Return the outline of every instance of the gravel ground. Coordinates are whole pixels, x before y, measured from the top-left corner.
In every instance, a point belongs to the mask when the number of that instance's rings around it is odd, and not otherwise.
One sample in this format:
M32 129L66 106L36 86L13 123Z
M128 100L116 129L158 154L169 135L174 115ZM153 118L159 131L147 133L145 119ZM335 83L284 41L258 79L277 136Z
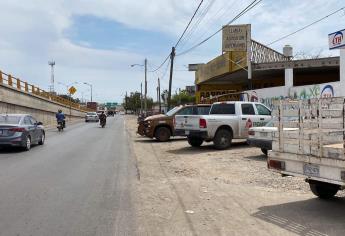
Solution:
M322 220L323 224L309 212L310 208L323 203L312 195L309 189L309 185L301 178L295 177L284 177L267 169L266 156L262 154L260 149L250 147L243 141L235 141L232 147L228 150L220 151L213 148L212 143L205 143L199 148L190 147L185 138L173 138L170 142L160 143L136 134L136 118L132 116L127 116L126 122L127 132L132 142L133 154L137 159L138 179L137 203L139 212L137 221L142 223L138 231L138 235L284 235L345 235L345 220L334 220L332 215ZM330 215L339 210L339 206L334 206L334 210L329 212ZM320 206L330 211L328 204ZM337 231L332 230L333 225L338 225ZM344 196L342 190L337 196Z

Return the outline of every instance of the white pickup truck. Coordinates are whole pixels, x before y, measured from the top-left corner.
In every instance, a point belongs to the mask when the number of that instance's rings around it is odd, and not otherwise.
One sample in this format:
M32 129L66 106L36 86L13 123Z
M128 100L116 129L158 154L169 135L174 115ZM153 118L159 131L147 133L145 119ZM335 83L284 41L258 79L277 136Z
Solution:
M272 119L271 110L261 103L249 102L232 101L230 102L216 102L211 107L209 115L176 115L174 121L175 128L180 134L184 133L187 137L190 145L196 147L200 146L204 141L208 142L213 141L214 145L216 149L225 149L231 146L232 139L244 139L248 137L248 129L253 126L263 126Z
M330 98L325 98L302 100L294 100L280 101L275 105L276 109L273 111L278 117L276 124L277 130L273 134L272 150L268 154L268 168L283 175L297 176L302 177L309 183L311 191L317 196L321 198L331 198L340 190L345 188L345 150L344 146L345 136L345 102L344 97L334 97ZM287 119L289 117L298 117L298 120L292 122Z

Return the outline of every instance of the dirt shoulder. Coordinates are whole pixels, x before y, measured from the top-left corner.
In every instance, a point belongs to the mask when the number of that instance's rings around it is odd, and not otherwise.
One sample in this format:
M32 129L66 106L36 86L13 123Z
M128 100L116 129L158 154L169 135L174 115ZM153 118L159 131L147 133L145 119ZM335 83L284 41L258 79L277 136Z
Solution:
M126 116L126 129L131 141L132 150L137 162L138 175L136 199L138 230L138 235L341 235L345 234L344 220L332 216L342 215L341 204L345 203L342 197L331 202L321 201L310 193L308 184L298 177L282 177L278 174L267 170L266 157L261 153L260 149L248 147L244 142L235 142L231 149L223 151L215 150L211 144L204 144L199 148L192 148L184 138L174 138L171 142L161 143L136 135L137 124L135 116ZM316 214L319 212L326 212L326 214Z

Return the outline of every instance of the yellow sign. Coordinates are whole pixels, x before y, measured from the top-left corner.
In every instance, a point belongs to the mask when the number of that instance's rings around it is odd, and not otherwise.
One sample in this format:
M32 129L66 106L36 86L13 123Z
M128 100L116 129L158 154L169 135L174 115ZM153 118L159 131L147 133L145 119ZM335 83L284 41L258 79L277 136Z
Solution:
M70 91L68 92L72 95L78 90L73 86L71 86L68 91Z
M250 40L250 25L225 25L227 26L223 26L222 35L222 49L224 52L235 51L247 51L247 41L248 37Z
M247 61L246 52L229 52L217 57L206 64L201 64L198 68L195 75L196 77L196 84L199 84L204 82L212 78L219 76L242 69L247 66Z

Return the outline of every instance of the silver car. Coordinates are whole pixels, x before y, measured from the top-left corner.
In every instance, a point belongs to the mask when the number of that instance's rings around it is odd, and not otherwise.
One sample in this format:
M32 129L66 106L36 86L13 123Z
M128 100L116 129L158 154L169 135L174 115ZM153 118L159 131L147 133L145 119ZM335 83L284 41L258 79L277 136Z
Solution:
M31 115L23 114L0 114L0 147L10 146L11 147L20 147L27 151L31 149L32 144L36 144L43 145L45 140L45 131L42 123L34 119Z
M97 113L95 112L88 112L87 114L86 112L85 118L85 122L89 122L91 121L95 122L99 122L99 117Z

